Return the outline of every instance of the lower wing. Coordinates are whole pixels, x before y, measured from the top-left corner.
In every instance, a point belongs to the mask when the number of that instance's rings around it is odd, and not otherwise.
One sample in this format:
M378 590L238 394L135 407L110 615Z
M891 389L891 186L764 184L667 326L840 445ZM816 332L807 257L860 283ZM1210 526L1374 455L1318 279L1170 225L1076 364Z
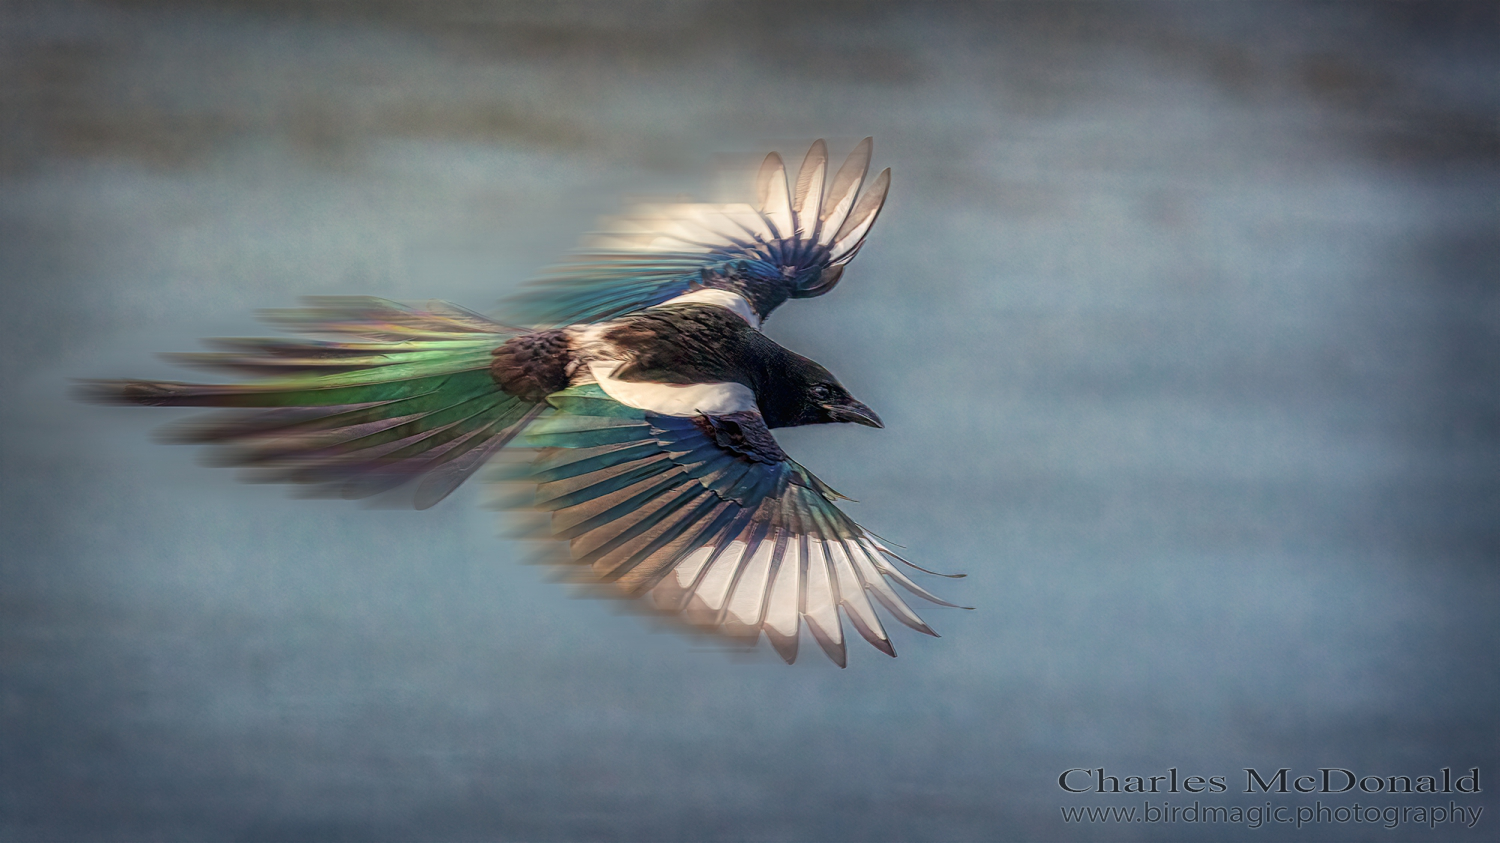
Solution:
M646 598L654 608L701 630L752 644L762 632L787 663L795 661L802 624L834 663L847 664L841 614L867 642L891 656L896 653L874 607L878 604L900 622L925 634L936 635L891 584L932 602L952 607L916 584L893 563L905 562L836 507L832 490L778 449L756 414L733 414L738 418L665 416L624 406L606 396L595 384L554 393L547 401L560 412L533 422L519 442L543 450L527 475L537 486L535 506L552 512L552 532L570 543L572 567L583 580L604 584L621 596Z

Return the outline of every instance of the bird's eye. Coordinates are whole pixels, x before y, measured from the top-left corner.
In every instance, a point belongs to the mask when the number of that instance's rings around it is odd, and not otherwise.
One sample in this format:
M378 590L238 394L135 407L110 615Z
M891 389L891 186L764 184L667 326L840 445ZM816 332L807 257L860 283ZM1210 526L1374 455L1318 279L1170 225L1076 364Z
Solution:
M811 387L811 393L814 399L820 402L828 400L831 396L831 391L826 385L818 384Z

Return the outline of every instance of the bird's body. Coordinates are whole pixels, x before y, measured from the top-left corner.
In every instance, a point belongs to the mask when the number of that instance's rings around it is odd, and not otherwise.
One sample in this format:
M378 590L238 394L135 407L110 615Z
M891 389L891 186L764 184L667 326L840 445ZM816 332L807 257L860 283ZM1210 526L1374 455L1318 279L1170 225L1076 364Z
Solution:
M569 541L573 569L627 597L647 596L656 608L708 631L751 642L763 632L787 662L794 660L803 622L833 661L845 664L840 608L864 639L895 655L873 606L878 603L907 626L932 634L887 581L939 603L891 563L902 560L833 505L838 495L786 455L770 432L774 428L831 422L882 423L823 367L780 346L760 331L763 320L787 299L825 294L860 247L884 200L888 171L861 195L870 142L863 142L827 186L823 142L814 145L792 190L774 153L760 172L760 207L687 205L650 208L646 221L548 278L514 304L534 327L518 330L450 305L403 306L375 299L315 299L307 309L275 313L271 318L298 332L357 340L224 340L222 352L187 356L187 361L263 378L248 384L215 385L127 381L96 382L93 397L142 404L235 408L226 415L182 429L184 440L216 444L225 463L250 467L270 479L319 485L344 497L365 497L415 482L417 506L430 506L451 492L501 448L514 442L540 452L525 476L538 487L534 505L552 513L551 532Z

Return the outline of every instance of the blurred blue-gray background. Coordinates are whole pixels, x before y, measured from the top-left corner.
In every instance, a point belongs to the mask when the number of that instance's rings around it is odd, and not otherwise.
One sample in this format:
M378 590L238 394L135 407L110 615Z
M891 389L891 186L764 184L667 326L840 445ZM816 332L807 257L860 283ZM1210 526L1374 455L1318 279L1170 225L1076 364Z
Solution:
M1494 839L1500 769L1500 21L1495 4L652 4L13 2L0 5L0 431L0 838L7 840L555 840ZM150 437L173 413L71 404L71 377L184 377L153 352L194 350L197 337L262 333L252 313L317 293L450 300L486 311L634 194L713 194L715 168L828 137L835 159L866 134L895 179L886 212L835 294L779 311L770 334L830 366L889 426L788 431L787 450L858 502L850 512L928 566L970 575L926 584L977 611L927 611L942 640L896 632L896 661L859 644L842 672L811 651L790 669L771 656L731 658L564 592L505 538L477 483L430 512L382 511L243 484ZM1203 804L1311 806L1315 797L1244 794L1245 767L1418 776L1481 767L1483 793L1437 797L1321 795L1324 805L1484 806L1478 827L1064 823L1061 806L1140 805L1141 798L1063 793L1057 776L1074 766L1127 775L1225 776L1230 789Z

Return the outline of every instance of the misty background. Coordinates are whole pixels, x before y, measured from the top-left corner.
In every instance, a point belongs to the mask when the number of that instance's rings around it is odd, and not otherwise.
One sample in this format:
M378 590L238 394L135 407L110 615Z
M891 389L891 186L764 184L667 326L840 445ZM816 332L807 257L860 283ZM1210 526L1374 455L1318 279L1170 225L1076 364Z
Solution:
M1491 839L1500 807L1500 617L1500 15L1493 4L656 4L12 2L0 6L0 646L0 838L7 840L560 840ZM826 365L887 421L883 431L845 425L777 434L788 452L858 502L847 511L923 565L969 576L922 583L976 611L924 610L941 640L894 629L895 661L857 641L842 672L805 643L799 664L724 655L548 582L473 483L430 512L375 510L241 483L151 433L184 413L73 404L72 377L195 378L154 353L196 350L198 337L265 334L252 314L314 294L448 300L487 312L634 195L718 196L736 186L714 174L779 149L793 166L820 136L837 162L865 134L894 183L882 218L834 294L778 310L767 333ZM1062 770L1103 766L1112 775L1225 775L1231 788L1203 804L1311 804L1314 797L1244 795L1244 767L1416 776L1481 767L1485 791L1472 797L1322 796L1324 804L1484 806L1479 827L1064 825L1058 807L1142 802L1059 790Z

